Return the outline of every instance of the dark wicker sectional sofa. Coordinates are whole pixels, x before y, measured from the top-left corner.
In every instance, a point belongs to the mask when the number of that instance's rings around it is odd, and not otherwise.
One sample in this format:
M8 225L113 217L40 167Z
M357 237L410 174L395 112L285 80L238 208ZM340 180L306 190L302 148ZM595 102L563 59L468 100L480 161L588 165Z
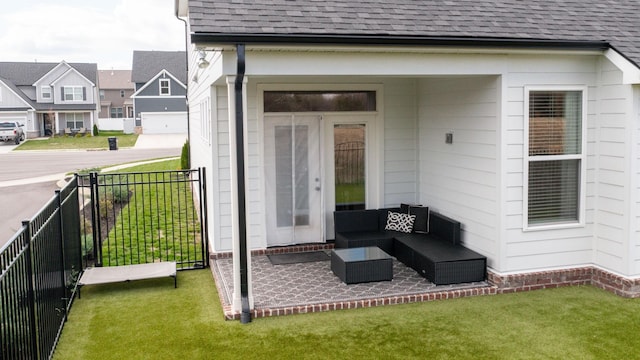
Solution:
M386 208L388 209L340 211L334 212L335 236L335 248L347 248L371 246L378 247L413 269L433 283L438 285L484 281L486 277L486 257L461 245L460 240L461 231L459 222L433 211L429 212L428 221L428 233L406 233L385 229L389 211L402 212L401 208Z

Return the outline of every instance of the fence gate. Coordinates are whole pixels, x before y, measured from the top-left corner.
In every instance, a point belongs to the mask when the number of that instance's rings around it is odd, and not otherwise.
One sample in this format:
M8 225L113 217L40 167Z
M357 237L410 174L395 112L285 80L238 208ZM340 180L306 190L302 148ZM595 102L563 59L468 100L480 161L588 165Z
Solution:
M86 262L85 266L113 266L148 263L164 261L175 261L179 269L194 269L208 266L206 235L206 193L204 177L204 169L173 171L116 173L103 174L92 173L78 177L81 194L85 201L81 211L81 236L83 240L83 258Z

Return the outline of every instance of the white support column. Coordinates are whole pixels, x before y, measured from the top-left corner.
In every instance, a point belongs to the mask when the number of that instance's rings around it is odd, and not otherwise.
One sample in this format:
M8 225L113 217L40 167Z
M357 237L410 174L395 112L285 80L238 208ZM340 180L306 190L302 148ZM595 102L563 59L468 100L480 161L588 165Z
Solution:
M87 130L88 133L92 135L95 135L93 134L94 116L95 112L93 111L92 111L88 113L90 113L90 121L89 128Z
M239 222L239 211L237 202L238 196L238 181L236 130L235 95L234 84L235 80L235 76L228 76L226 80L227 84L229 120L229 141L230 163L230 182L232 195L231 208L233 249L232 247L233 261L233 286L234 290L232 302L232 307L235 312L239 312L242 310L241 299L240 267L240 252L238 239L240 235ZM247 262L248 280L248 289L249 305L251 309L255 308L252 290L251 261L251 256L248 256ZM242 121L245 123L244 130L244 138L247 139L247 135L246 116L247 112L246 91L247 77L245 77L243 83L243 99L245 119ZM245 161L245 174L247 174L247 167L248 161L245 156L248 154L246 140L244 145ZM247 246L249 253L251 248L249 242L250 237L247 233Z
M60 119L59 118L59 112L55 112L54 114L54 118L52 121L52 132L53 136L57 135L58 125L59 125L58 123Z

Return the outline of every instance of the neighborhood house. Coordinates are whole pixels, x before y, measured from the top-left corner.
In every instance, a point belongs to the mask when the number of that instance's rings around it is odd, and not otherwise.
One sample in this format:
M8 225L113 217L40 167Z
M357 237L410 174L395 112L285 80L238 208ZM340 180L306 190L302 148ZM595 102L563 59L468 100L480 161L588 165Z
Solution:
M98 125L101 130L125 130L125 133L133 132L133 101L131 97L134 87L131 81L131 70L115 70L98 70L99 86L100 110L99 114ZM126 130L125 124L128 120L130 123Z
M136 121L135 126L140 127L143 134L150 134L187 133L186 78L186 55L184 51L134 51L132 64L131 79L134 85L134 93L130 96L133 100L133 111Z
M333 241L335 211L397 207L401 204L420 204L461 223L461 244L487 258L488 281L502 290L520 291L552 283L591 283L625 296L640 297L640 25L640 3L635 1L454 1L450 2L393 0L384 4L366 1L315 1L273 2L250 0L195 1L177 0L175 14L188 20L189 56L188 90L192 165L207 168L210 248L214 253L234 252L234 309L239 310L247 290L251 302L251 277L241 284L241 274L252 267L242 243L250 250ZM174 92L177 75L160 71L153 81L168 80Z
M97 65L88 63L67 63L63 61L59 63L0 62L0 121L15 121L23 125L27 138L31 138L56 134L91 133L93 125L97 118L99 109L97 87Z

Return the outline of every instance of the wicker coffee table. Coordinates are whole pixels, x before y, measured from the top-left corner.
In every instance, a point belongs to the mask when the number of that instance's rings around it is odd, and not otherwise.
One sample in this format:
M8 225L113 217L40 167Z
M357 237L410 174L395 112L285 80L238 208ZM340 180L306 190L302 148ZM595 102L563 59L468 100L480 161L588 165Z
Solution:
M353 248L333 249L331 255L331 269L344 283L348 284L392 280L393 276L393 258L385 252L377 247L363 247L359 248Z

